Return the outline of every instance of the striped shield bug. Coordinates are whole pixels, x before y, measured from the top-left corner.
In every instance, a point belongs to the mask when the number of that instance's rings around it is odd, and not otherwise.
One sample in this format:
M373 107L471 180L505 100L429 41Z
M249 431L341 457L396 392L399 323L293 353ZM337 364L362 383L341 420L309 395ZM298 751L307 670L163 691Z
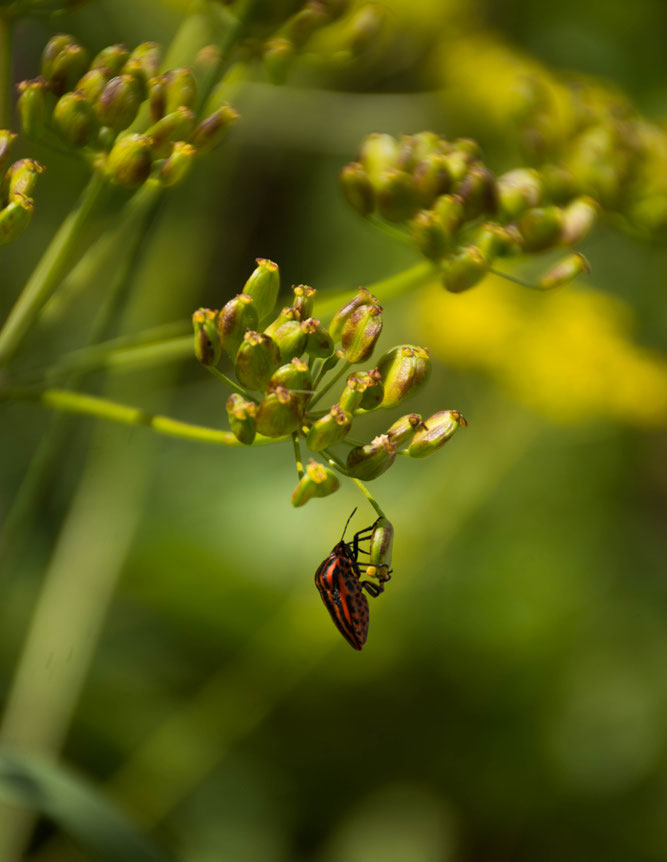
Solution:
M360 549L359 543L370 538L375 528L375 524L355 534L352 541L347 544L344 540L344 535L350 520L354 514L355 509L348 519L341 539L328 556L319 566L315 575L315 583L323 601L334 623L347 642L356 650L361 650L366 641L369 623L369 606L364 590L375 598L384 591L384 582L390 579L389 570L379 578L377 583L361 580L362 573L358 558L360 553L368 553Z

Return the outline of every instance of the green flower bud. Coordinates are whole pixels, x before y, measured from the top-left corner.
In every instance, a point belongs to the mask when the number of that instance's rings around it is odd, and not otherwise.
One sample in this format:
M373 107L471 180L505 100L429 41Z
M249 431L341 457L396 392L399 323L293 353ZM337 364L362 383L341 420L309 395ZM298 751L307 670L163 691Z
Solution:
M0 178L4 175L11 160L11 147L17 135L6 129L0 129Z
M540 167L540 175L542 183L544 187L544 197L556 203L565 203L570 200L576 193L576 188L574 179L570 171L561 165L555 164L547 164Z
M266 437L279 437L289 434L298 428L302 420L303 413L302 404L297 395L282 387L276 387L260 404L257 409L256 418L257 431Z
M198 125L192 134L190 142L201 153L207 152L214 148L221 141L229 127L238 119L239 115L230 105L224 105L206 118Z
M247 331L257 329L258 323L257 312L252 297L242 293L229 300L220 311L217 319L218 331L221 345L229 356L234 359Z
M405 172L395 169L391 169L382 173L374 184L376 188L378 212L384 219L394 222L402 222L410 218L419 207L419 201L413 177Z
M540 277L538 285L544 289L550 289L560 286L573 280L579 275L583 273L588 273L591 271L589 261L580 253L573 253L559 261Z
M335 492L339 487L339 480L333 471L311 459L309 463L305 468L303 477L299 481L291 497L293 507L300 507L314 497L325 497Z
M194 353L200 363L206 366L216 366L221 354L221 347L217 327L217 311L201 308L194 312L192 319L194 330Z
M376 521L371 535L369 551L369 560L365 572L366 576L375 578L382 582L389 579L389 571L391 567L394 531L393 526L388 519L381 517Z
M15 200L11 202L0 211L0 246L14 241L20 237L22 233L26 230L31 220L34 209L34 203L31 199L26 197L16 196Z
M482 150L479 144L475 139L462 137L463 138L457 138L453 143L454 150L465 155L474 160L478 160L482 158Z
M473 235L474 245L489 262L496 257L510 254L521 249L522 239L520 234L514 225L503 226L493 222L482 225Z
M499 214L509 220L514 220L524 213L526 209L535 207L542 201L543 189L542 180L539 173L535 170L530 168L520 168L508 172L499 177L497 184Z
M81 94L91 106L95 104L106 86L108 79L103 70L99 68L93 68L86 72L83 76L76 84L75 91Z
M257 266L244 285L243 292L253 298L260 322L266 318L275 308L280 286L279 268L277 264L267 259L257 258Z
M351 414L358 409L374 409L381 403L383 395L383 389L380 379L380 373L376 368L369 372L356 372L349 375L346 381L346 386L338 401L338 406L344 411Z
M352 425L352 416L337 405L333 405L328 413L315 421L309 429L306 439L307 446L313 451L318 452L336 444L345 438Z
M420 414L412 413L401 417L392 424L386 433L390 440L398 446L412 439L417 429L422 423L422 418Z
M375 409L382 404L384 397L384 387L381 378L381 373L377 368L365 373L362 397L359 407L364 410L370 411Z
M453 183L457 184L463 181L475 160L472 155L464 150L453 149L445 154L445 161Z
M49 89L57 95L61 95L67 91L72 89L87 69L89 61L87 53L71 36L60 34L49 40L43 52L41 73L43 78L49 83Z
M314 358L327 358L334 352L334 343L332 338L328 331L321 327L320 321L316 318L309 318L301 322L301 327L307 336L305 351L310 356Z
M560 241L563 225L563 211L555 205L541 208L533 208L526 211L517 222L517 226L522 237L524 249L529 252L540 251L554 246Z
M43 134L47 112L46 98L47 84L43 77L38 79L23 81L18 86L20 95L18 100L17 107L24 133L30 137L39 138Z
M407 398L413 396L426 384L431 372L431 364L429 351L425 348L411 345L402 345L393 348L384 354L378 362L378 370L381 375L384 388L384 396L381 406L387 408L395 406Z
M135 74L135 70L141 70L143 79L143 86L144 92L149 79L157 75L159 69L161 56L161 48L158 43L148 41L138 45L132 52L125 65L124 72L131 74Z
M279 367L274 373L268 383L266 389L267 393L275 390L279 387L283 387L295 393L301 402L305 406L312 394L312 377L307 363L296 357L292 361Z
M443 446L461 426L467 426L467 420L456 410L446 410L437 413L425 420L422 428L418 430L408 448L408 452L411 457L418 458L425 457Z
M442 278L443 284L448 291L456 293L462 292L472 287L484 278L488 271L490 263L477 247L471 245L467 245L454 255L444 261Z
M435 152L430 154L417 164L413 174L415 185L421 204L424 208L430 207L439 196L449 191L452 183L452 179L445 154Z
M345 166L340 173L340 181L343 194L348 204L363 216L369 216L375 209L375 195L372 183L362 164L358 162L354 162Z
M243 341L236 355L235 364L235 374L242 385L252 390L263 392L273 373L281 365L280 351L270 336L252 330L245 333Z
M5 176L2 186L2 199L11 202L26 197L32 197L38 177L45 169L41 164L31 159L21 159L11 165Z
M366 137L361 146L359 161L374 184L382 174L389 170L397 168L399 155L399 144L393 136L385 133L372 133Z
M489 170L481 165L472 165L457 189L457 193L463 200L464 216L466 220L471 220L483 214L494 214L497 209L497 189L495 177Z
M363 481L369 481L378 477L392 465L396 456L396 445L385 435L380 435L369 444L351 449L347 458L347 468L352 476Z
M375 43L384 25L387 13L383 7L373 4L367 4L357 8L350 17L345 27L345 40L349 49L353 55L359 56Z
M423 162L436 153L443 154L450 146L434 132L426 131L410 135L402 135L400 141L400 150L397 167L408 172L412 172Z
M463 201L461 197L457 195L444 194L440 196L434 203L433 210L437 215L439 221L448 243L451 242L452 238L464 223L464 214Z
M129 127L137 115L142 99L141 91L135 78L130 75L122 74L109 80L95 105L95 111L101 126L108 126L117 133Z
M382 314L383 308L379 305L364 305L354 310L346 321L341 338L343 354L346 361L352 364L363 362L370 357L382 330L383 325Z
M366 289L360 286L356 295L343 306L334 316L329 327L329 332L334 342L340 341L345 326L352 313L357 309L363 306L370 305L378 305L377 299Z
M78 91L74 91L63 94L54 108L53 117L54 124L63 138L71 145L78 148L86 146L91 140L97 128L97 123L94 111L84 95Z
M107 159L107 171L111 179L120 186L127 188L135 188L143 184L150 174L152 163L152 140L145 135L131 134L122 138L115 143Z
M248 401L239 394L233 393L226 402L226 406L231 430L239 441L245 445L251 445L255 439L256 433L256 423L255 421L257 406L254 402Z
M329 17L326 7L317 0L308 0L302 8L287 20L284 26L284 36L297 48L301 48L315 32L329 22Z
M150 111L150 116L155 123L164 116L166 111L166 86L167 82L166 75L153 77L148 83L148 96ZM189 104L184 107L191 107Z
M283 38L275 38L267 40L264 45L262 55L264 67L269 81L275 85L280 85L284 84L293 61L295 53L295 49L293 43L287 39Z
M104 48L94 58L90 66L90 70L100 70L108 79L120 74L123 67L129 57L129 53L123 44L116 44Z
M192 70L186 67L172 69L162 76L164 87L163 99L164 98L162 114L168 114L180 107L193 108L196 102L197 92L197 85Z
M561 235L560 240L562 244L570 246L578 243L585 238L597 220L599 209L598 203L589 196L582 196L573 200L564 208Z
M62 51L69 47L77 44L73 36L66 34L56 34L49 39L42 52L41 63L41 73L44 78L49 78L53 71L53 65Z
M304 321L310 317L312 313L314 297L317 292L313 287L303 285L293 285L292 288L294 295L294 301L292 307L298 310L300 320Z
M301 322L297 319L290 319L278 326L273 333L272 337L279 349L281 357L281 361L285 363L289 362L292 358L300 356L304 353L308 338L307 334L302 327Z
M438 261L444 256L447 250L449 237L443 227L437 214L432 210L419 210L413 218L410 225L412 237L419 251L430 260Z
M174 143L171 154L164 163L159 171L158 178L163 186L170 187L179 183L186 177L190 170L196 156L196 151L194 147L187 143L181 141Z
M193 131L195 124L195 114L188 108L182 107L160 119L147 130L147 135L151 137L155 154L159 157L166 157L170 152L172 143L176 141L185 141Z

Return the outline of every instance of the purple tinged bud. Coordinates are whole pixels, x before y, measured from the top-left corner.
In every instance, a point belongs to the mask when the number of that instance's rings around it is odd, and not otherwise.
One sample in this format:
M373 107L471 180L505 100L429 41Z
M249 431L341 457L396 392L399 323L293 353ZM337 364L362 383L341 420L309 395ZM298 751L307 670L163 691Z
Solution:
M207 152L214 148L222 139L229 128L239 117L238 111L228 105L224 105L206 118L198 125L192 134L190 142L201 153Z
M10 202L24 198L31 198L35 188L38 176L46 169L33 159L21 159L10 166L2 183L2 200Z
M413 177L408 173L395 169L389 169L380 174L374 184L377 196L377 205L379 214L386 220L399 223L411 218L419 208L419 198Z
M383 308L379 305L364 305L352 311L344 326L341 338L342 348L344 357L347 362L354 364L366 361L372 354L376 343L381 333L383 325L382 314Z
M143 184L150 174L153 159L151 139L145 135L131 134L122 138L115 143L107 159L107 173L113 181L124 188L135 188Z
M460 412L453 410L439 412L430 417L423 423L423 427L417 431L408 449L409 456L416 458L425 457L443 446L461 426L467 426L467 422Z
M374 184L384 172L398 167L399 145L394 137L385 133L372 133L366 137L361 146L359 161L367 173Z
M492 173L482 165L472 165L457 189L457 193L463 200L464 214L465 220L471 220L485 214L494 214L497 210L498 205L496 180Z
M401 345L393 348L382 356L378 363L378 370L381 374L384 387L384 396L381 406L386 408L396 406L408 397L412 397L426 384L431 372L431 364L429 351L425 348L411 345Z
M581 196L570 202L563 210L563 220L560 240L562 244L569 246L576 244L585 238L597 220L599 210L599 206L593 198L586 196Z
M301 507L311 499L325 497L337 491L340 483L335 473L327 467L311 459L305 468L303 477L299 481L291 496L291 502L294 507Z
M33 138L40 138L44 131L47 110L46 103L46 94L48 87L44 78L39 78L21 82L18 87L20 93L17 106L22 128L25 134Z
M81 148L89 144L97 129L97 121L92 107L84 95L78 91L74 91L63 94L57 103L53 112L53 121L61 136L72 146Z
M27 228L31 220L34 209L34 202L29 197L15 196L17 197L0 211L0 246L10 243L19 238Z
M572 281L582 273L590 273L591 269L588 260L580 253L573 253L559 261L540 277L539 282L539 286L544 289L551 289L562 285Z
M150 116L155 123L164 116L166 111L166 74L152 78L148 83L148 98L150 110Z
M221 347L217 327L217 311L201 308L193 313L192 319L194 331L194 353L200 363L206 366L216 366L221 354Z
M352 426L352 416L337 405L333 405L328 413L318 419L311 425L306 438L307 445L313 451L318 452L337 444L346 436Z
M267 393L275 390L279 387L283 387L295 393L303 405L305 407L312 394L312 377L307 363L296 357L292 361L279 367L272 376L267 385L266 389Z
M460 293L474 286L484 278L488 271L490 263L478 248L472 245L466 245L458 252L444 261L442 278L444 287L449 291L455 293Z
M258 316L251 297L242 293L229 300L218 314L217 322L220 341L222 347L229 356L234 360L247 330L256 330L258 325Z
M517 227L522 237L524 250L530 252L541 251L554 246L560 241L563 227L563 210L555 206L550 206L541 208L533 208L526 211L517 222Z
M448 242L451 242L452 238L458 231L464 223L464 214L463 201L461 197L457 195L446 194L440 196L435 202L433 210L437 215L443 231Z
M334 343L340 341L345 326L352 313L357 309L363 306L379 304L376 297L363 287L360 287L354 297L347 302L334 316L329 327L329 331Z
M146 86L149 79L157 75L159 69L161 56L161 48L158 43L148 41L138 45L132 52L126 64L131 69L142 69L144 87Z
M410 441L419 427L423 424L421 415L416 413L411 413L401 417L392 424L386 433L390 440L397 445L400 445Z
M378 477L392 465L396 456L396 445L385 435L380 435L369 444L353 448L348 454L347 461L347 468L352 476L363 481L369 481Z
M525 210L539 205L543 195L543 183L540 175L536 170L529 168L520 168L508 172L500 176L497 183L498 193L498 208L501 215L508 220L513 220L522 215Z
M452 184L452 179L446 157L443 153L434 152L428 155L418 163L413 173L415 185L421 206L429 208L439 196L449 191Z
M87 101L91 106L95 104L99 98L107 83L107 77L102 69L94 68L87 71L76 84L75 91L84 96Z
M380 380L380 373L376 368L369 372L356 372L349 375L346 382L346 386L338 401L338 406L344 411L351 414L359 408L368 409L373 409L382 402L383 389Z
M0 177L4 176L5 172L11 161L11 150L13 142L16 139L17 135L6 129L0 129Z
M141 92L135 78L130 75L122 74L109 80L94 106L100 125L111 127L116 133L126 129L131 125L137 114L142 100Z
M292 288L294 295L294 301L292 307L297 309L299 313L299 318L302 322L311 317L313 309L314 297L317 291L310 286L301 284L302 285L293 285Z
M340 176L341 189L348 204L363 216L369 216L375 209L375 193L371 181L362 164L358 162L354 162L345 166L342 170Z
M251 445L255 439L256 433L256 423L255 421L257 406L254 402L248 401L239 394L233 393L226 402L226 406L231 430L239 441L245 445Z
M257 432L268 437L282 437L296 430L299 426L303 417L303 409L302 404L297 395L282 387L278 387L267 395L257 408L256 419Z
M193 108L196 102L197 92L197 86L192 70L186 67L172 69L161 76L164 85L163 96L163 105L162 114L168 114L180 107Z
M413 218L410 226L412 238L420 252L429 260L438 261L445 255L449 241L448 233L443 227L437 214L432 210L420 210Z
M305 351L310 356L314 358L326 358L331 356L334 351L334 343L332 338L328 331L321 327L320 321L316 318L309 318L301 322L301 327L307 336Z
M257 266L244 285L243 292L253 298L260 322L264 320L275 308L280 286L279 268L277 264L267 259L260 258L256 259Z
M159 120L147 130L147 134L151 137L155 154L159 157L167 157L171 150L171 145L176 141L184 142L191 134L195 125L195 115L189 108L181 107Z
M237 352L235 362L235 374L242 385L252 390L263 392L275 370L281 365L280 351L270 336L252 330L245 333L244 339Z
M48 83L49 89L57 95L61 95L66 91L71 90L87 69L89 61L87 52L70 35L60 34L51 38L43 50L41 72L42 76Z
M377 368L365 373L362 398L359 407L364 410L373 410L380 406L384 398L384 387L381 378L381 374Z
M56 34L49 39L42 52L41 63L41 73L45 78L49 78L53 71L53 65L59 55L67 48L77 44L73 36L66 34Z
M94 58L90 66L90 70L100 70L105 75L107 79L119 75L129 56L128 50L121 44L115 44L104 48Z
M292 64L295 53L294 45L290 40L283 38L274 38L269 40L264 44L262 56L265 71L270 82L275 85L281 85L285 83L290 68Z

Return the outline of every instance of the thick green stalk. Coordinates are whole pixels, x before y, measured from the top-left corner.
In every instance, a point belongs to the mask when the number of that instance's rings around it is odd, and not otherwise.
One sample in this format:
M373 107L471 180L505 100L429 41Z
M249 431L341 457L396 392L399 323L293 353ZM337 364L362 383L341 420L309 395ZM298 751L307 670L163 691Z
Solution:
M12 65L12 39L13 23L9 17L0 13L0 128L9 129L11 124Z
M63 223L39 261L0 331L0 367L7 365L18 350L24 338L37 318L44 304L57 288L76 259L77 247L82 238L83 231L96 207L106 186L106 179L100 172L94 172L81 198L78 206Z

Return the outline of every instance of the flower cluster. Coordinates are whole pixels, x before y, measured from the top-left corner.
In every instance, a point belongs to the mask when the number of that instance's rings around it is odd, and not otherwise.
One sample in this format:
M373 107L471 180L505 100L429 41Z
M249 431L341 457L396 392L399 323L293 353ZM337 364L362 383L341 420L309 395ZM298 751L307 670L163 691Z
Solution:
M10 154L12 143L16 136L8 130L0 129L0 246L9 243L17 239L26 229L30 222L34 208L32 195L38 176L44 169L39 163L31 159L22 159L10 164Z
M375 216L384 222L401 227L424 256L438 264L445 287L452 292L460 292L477 284L491 268L496 258L510 255L529 254L577 244L589 231L596 219L598 206L593 198L577 193L558 170L519 168L496 177L483 162L478 145L471 139L461 139L451 142L430 131L398 138L382 133L371 134L363 142L358 160L344 167L341 174L342 188L348 203L364 216ZM589 267L582 254L573 253L542 275L539 286L549 288L570 280Z
M355 418L381 408L394 408L421 389L429 378L432 363L427 349L411 345L399 345L384 353L373 369L349 373L335 402L328 409L314 409L318 402L352 367L370 359L383 327L382 308L374 295L362 288L337 311L327 329L312 315L315 290L307 285L292 286L293 302L273 317L280 287L279 266L261 258L240 294L229 300L221 310L199 309L193 315L195 356L236 391L226 401L230 427L241 444L252 445L258 435L274 439L292 434L297 445L301 437L310 451L326 459L326 465L313 459L303 468L291 502L299 507L312 498L326 496L340 487L336 472L361 480L375 480L391 466L399 452L419 459L439 449L466 421L458 411L443 410L425 420L417 413L406 414L391 424L385 432L364 445L347 439ZM224 352L233 364L237 383L215 369ZM341 442L351 446L344 464L330 449ZM323 378L337 367L337 372L326 384Z
M183 180L197 154L206 151L216 144L237 116L233 108L225 104L199 123L196 118L197 84L191 68L176 68L159 75L160 49L156 43L145 42L130 52L122 45L111 45L99 52L91 62L85 49L69 35L59 34L48 41L42 56L41 76L21 82L18 107L23 129L29 136L60 145L65 144L84 155L118 185L130 189L139 187L153 174L166 187Z

